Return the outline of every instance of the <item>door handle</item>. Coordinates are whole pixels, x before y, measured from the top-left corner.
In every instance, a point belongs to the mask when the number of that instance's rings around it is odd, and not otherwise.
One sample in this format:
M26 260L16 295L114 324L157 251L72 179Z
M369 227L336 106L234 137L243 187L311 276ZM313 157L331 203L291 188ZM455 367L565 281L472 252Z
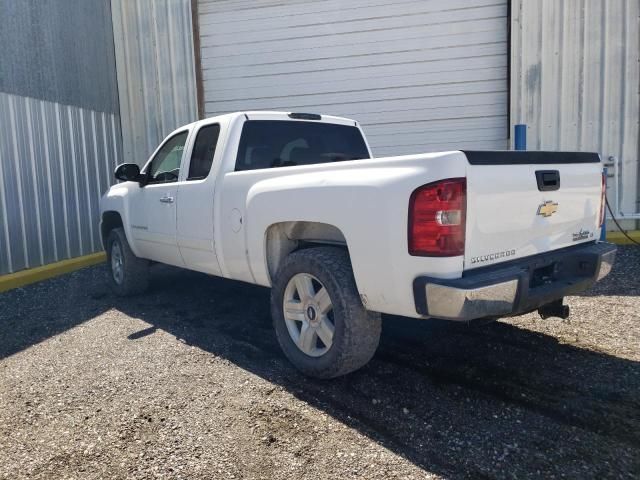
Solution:
M554 191L559 190L560 186L560 174L558 170L539 170L535 172L539 192L540 191Z
M162 197L158 200L162 203L174 203L174 197L168 196L163 196L165 197Z

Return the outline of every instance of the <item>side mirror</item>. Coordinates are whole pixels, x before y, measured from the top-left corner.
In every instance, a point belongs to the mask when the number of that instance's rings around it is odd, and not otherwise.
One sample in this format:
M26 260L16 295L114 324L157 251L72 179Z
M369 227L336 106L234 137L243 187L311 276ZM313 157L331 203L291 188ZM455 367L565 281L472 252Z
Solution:
M114 174L116 179L123 181L140 181L141 178L140 169L138 165L134 163L126 163L118 165L116 169Z

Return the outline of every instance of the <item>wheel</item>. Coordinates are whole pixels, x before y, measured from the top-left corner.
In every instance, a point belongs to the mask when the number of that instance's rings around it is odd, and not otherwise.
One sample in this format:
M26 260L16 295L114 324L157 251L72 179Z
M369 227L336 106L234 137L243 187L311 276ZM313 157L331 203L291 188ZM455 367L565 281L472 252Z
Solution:
M317 247L294 252L287 257L278 272L272 286L271 297L271 309L277 339L285 355L298 370L307 375L318 378L332 378L352 372L364 366L373 356L378 346L381 329L381 318L379 313L367 311L363 305L356 287L348 254L345 250L335 247Z
M116 295L123 296L127 296L142 293L148 288L148 280L149 274L148 270L149 264L147 260L136 257L129 246L124 230L121 228L115 228L109 233L106 244L107 260L110 274L109 277L109 284Z

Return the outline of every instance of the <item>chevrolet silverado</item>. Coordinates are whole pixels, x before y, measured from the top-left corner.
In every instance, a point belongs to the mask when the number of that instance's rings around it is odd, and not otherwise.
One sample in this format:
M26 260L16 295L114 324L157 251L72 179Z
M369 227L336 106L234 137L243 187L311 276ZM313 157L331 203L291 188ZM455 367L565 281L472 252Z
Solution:
M141 168L133 163L119 165L114 174L121 182L111 187L101 200L101 234L110 269L109 282L117 295L141 293L147 288L150 264L157 262L271 287L271 312L277 339L286 357L305 374L326 379L357 370L371 359L379 342L382 313L425 319L432 318L465 321L518 315L537 310L543 318L570 314L563 297L585 290L611 270L616 247L598 241L604 215L605 184L598 154L569 152L451 151L374 159L357 121L317 114L272 112L240 112L201 120L171 132Z

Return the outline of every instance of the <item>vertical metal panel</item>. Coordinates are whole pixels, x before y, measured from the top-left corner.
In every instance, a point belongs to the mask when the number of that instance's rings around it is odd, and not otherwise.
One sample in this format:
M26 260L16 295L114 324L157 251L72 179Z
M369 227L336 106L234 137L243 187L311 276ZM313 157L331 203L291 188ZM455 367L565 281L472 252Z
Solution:
M529 124L528 141L531 149L598 151L605 161L611 156L622 161L621 189L624 194L620 207L626 213L638 212L638 179L640 99L639 95L640 75L639 63L640 57L640 2L636 0L542 0L538 1L512 0L512 83L511 121L515 124L524 123ZM610 181L610 198L615 198L617 185Z
M293 111L313 111L350 117L361 121L376 156L458 148L506 148L508 143L507 59L507 0L325 0L312 2L263 0L200 0L198 6L200 39L206 115L212 115L229 111L267 109Z
M112 8L118 84L122 125L124 161L142 164L163 138L177 127L197 120L197 108L190 0L112 0Z
M0 0L0 11L2 22L0 36L0 91L20 96L34 98L101 111L117 113L118 104L112 27L109 0L30 1Z
M112 173L119 151L119 131L114 127L120 123L115 115L0 92L0 169L0 274L7 273L94 252L100 249L98 208L100 197L112 183Z

